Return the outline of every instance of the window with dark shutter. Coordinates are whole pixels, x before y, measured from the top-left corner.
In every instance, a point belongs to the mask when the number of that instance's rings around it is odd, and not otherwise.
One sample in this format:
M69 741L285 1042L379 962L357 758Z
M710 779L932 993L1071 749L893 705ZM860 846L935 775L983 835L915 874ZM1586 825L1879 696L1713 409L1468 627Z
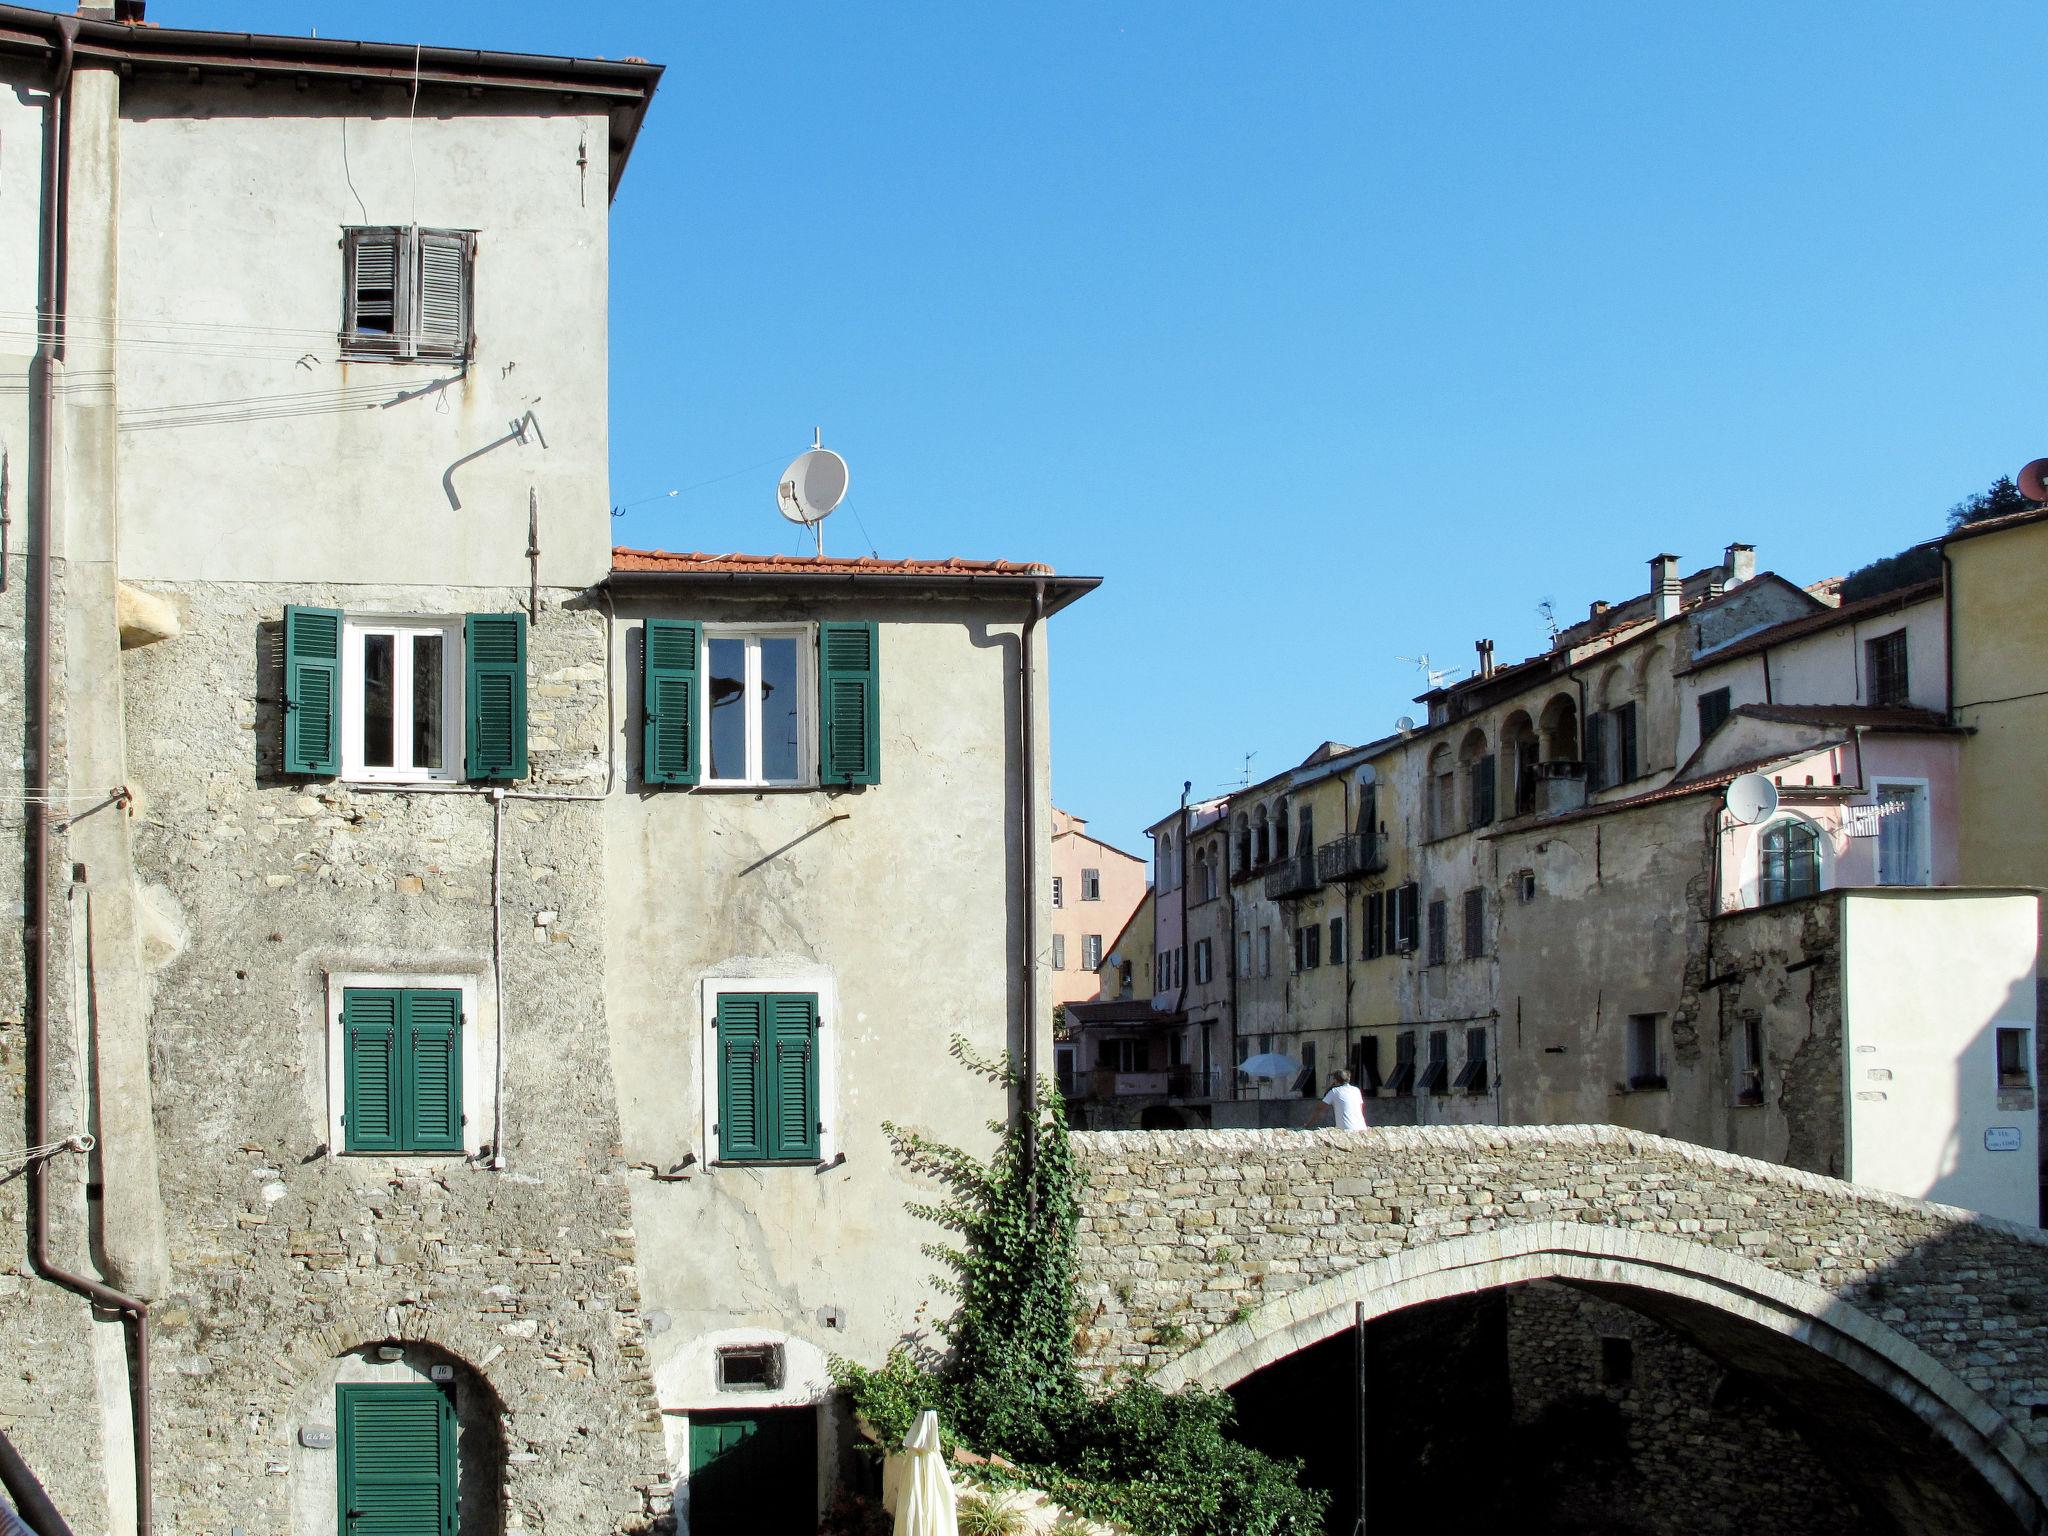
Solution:
M1419 884L1411 881L1399 888L1398 917L1398 949L1402 951L1412 951L1417 947L1420 916Z
M816 994L724 994L719 995L716 1017L718 1063L718 1157L725 1162L815 1162L820 1149L819 1022Z
M643 781L652 784L694 785L700 781L700 758L697 732L701 627L696 622L648 619L643 631Z
M1637 721L1638 711L1635 701L1629 701L1613 710L1613 728L1616 783L1632 782L1639 774Z
M1427 911L1427 940L1426 963L1432 966L1445 964L1447 957L1447 903L1442 899L1436 899L1429 903Z
M1496 818L1496 804L1497 756L1488 754L1479 759L1472 769L1472 822L1475 827L1490 825Z
M1478 1094L1486 1092L1491 1085L1487 1067L1487 1033L1483 1027L1466 1030L1466 1050L1464 1064L1451 1085L1453 1089Z
M1352 1055L1352 1068L1355 1084L1364 1094L1375 1094L1382 1086L1380 1066L1380 1041L1378 1035L1369 1035L1354 1043Z
M1585 724L1585 757L1588 788L1594 790L1606 788L1613 782L1609 774L1608 755L1608 739L1609 717L1603 712L1588 714Z
M1485 954L1485 910L1483 890L1475 888L1463 894L1463 952L1466 959L1479 959Z
M1411 1029L1397 1033L1394 1068L1386 1083L1387 1091L1395 1095L1406 1095L1412 1092L1415 1081L1415 1034Z
M466 777L472 781L516 781L527 774L527 616L522 612L468 615L465 621L466 684Z
M410 361L467 361L473 347L472 296L476 233L398 226L347 227L343 232L343 308L339 344L344 358Z
M1886 635L1867 641L1865 646L1868 700L1872 707L1903 707L1910 702L1906 629L1901 628Z
M345 1383L334 1387L336 1467L342 1531L419 1532L435 1536L455 1532L458 1518L457 1419L452 1391L438 1383Z
M1429 1053L1427 1063L1417 1084L1417 1092L1443 1095L1449 1088L1447 1030L1431 1030L1429 1034Z
M1698 714L1699 737L1703 743L1729 718L1731 693L1727 686L1699 694L1696 702Z
M349 1152L460 1153L464 1148L462 1098L462 994L451 989L351 988L344 990L342 1010L345 1148Z
M1364 946L1362 958L1369 959L1380 957L1385 951L1385 897L1382 891L1373 891L1367 894L1363 932Z
M877 626L872 622L834 622L819 624L820 686L820 778L824 784L879 784L879 674Z
M283 768L285 773L330 776L340 773L338 717L340 708L342 612L288 605L284 613L283 739Z

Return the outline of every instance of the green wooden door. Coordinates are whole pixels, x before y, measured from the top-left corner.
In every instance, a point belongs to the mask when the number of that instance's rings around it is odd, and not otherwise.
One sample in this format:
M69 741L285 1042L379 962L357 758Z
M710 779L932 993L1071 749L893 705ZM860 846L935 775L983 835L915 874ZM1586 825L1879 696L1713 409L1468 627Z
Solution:
M687 1486L690 1536L813 1536L817 1528L815 1409L793 1408L690 1415L690 1472Z
M452 1392L433 1384L355 1384L336 1387L340 1536L457 1536L456 1420Z

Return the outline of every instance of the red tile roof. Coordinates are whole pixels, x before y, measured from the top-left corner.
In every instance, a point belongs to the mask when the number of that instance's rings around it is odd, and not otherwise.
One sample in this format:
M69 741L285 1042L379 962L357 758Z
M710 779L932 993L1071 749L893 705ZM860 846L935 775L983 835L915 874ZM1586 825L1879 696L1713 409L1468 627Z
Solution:
M1697 671L1758 652L1800 637L1940 597L1942 580L1935 579L1791 619L1699 655L1686 671Z
M1827 726L1858 727L1877 731L1936 732L1960 731L1938 711L1909 707L1881 707L1829 704L1800 705L1782 704L1750 704L1737 707L1734 714L1773 722Z
M1947 534L1938 542L1945 544L2033 523L2048 517L2048 507L2038 507L1963 525Z
M934 561L768 555L684 553L616 548L612 551L614 571L775 574L795 577L884 575L903 576L1053 576L1052 566L1036 563L952 558Z

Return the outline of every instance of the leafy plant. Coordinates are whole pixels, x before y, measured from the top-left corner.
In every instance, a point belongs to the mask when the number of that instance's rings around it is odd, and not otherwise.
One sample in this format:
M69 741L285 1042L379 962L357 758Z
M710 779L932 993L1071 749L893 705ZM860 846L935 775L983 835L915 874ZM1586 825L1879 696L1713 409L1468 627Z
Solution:
M1024 1536L1026 1526L1024 1514L1012 1495L990 1493L961 1499L957 1509L957 1523L960 1536Z
M902 1439L920 1409L937 1409L950 1455L955 1441L1004 1462L984 1469L990 1480L1029 1482L1078 1515L1120 1526L1141 1536L1317 1536L1328 1495L1300 1485L1300 1462L1276 1460L1229 1438L1234 1407L1227 1394L1191 1389L1169 1394L1133 1377L1091 1397L1074 1362L1079 1184L1058 1092L1045 1083L1036 1125L993 1123L1002 1143L989 1163L891 1124L885 1127L901 1158L946 1185L945 1199L911 1209L963 1237L963 1247L929 1244L925 1250L947 1270L941 1284L958 1305L938 1330L949 1349L900 1346L876 1370L836 1359L833 1376L885 1444ZM1016 1080L1007 1063L979 1060L957 1036L952 1053L977 1073L1012 1089Z

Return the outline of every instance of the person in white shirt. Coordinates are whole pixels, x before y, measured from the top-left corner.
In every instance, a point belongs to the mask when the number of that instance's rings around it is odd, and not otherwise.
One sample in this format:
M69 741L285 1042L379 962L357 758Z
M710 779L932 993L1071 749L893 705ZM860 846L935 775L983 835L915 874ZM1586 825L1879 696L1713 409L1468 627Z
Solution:
M1331 1074L1331 1086L1310 1117L1309 1125L1314 1126L1321 1123L1326 1114L1333 1115L1335 1129L1362 1129L1367 1127L1363 1094L1352 1082L1349 1070L1339 1069Z

